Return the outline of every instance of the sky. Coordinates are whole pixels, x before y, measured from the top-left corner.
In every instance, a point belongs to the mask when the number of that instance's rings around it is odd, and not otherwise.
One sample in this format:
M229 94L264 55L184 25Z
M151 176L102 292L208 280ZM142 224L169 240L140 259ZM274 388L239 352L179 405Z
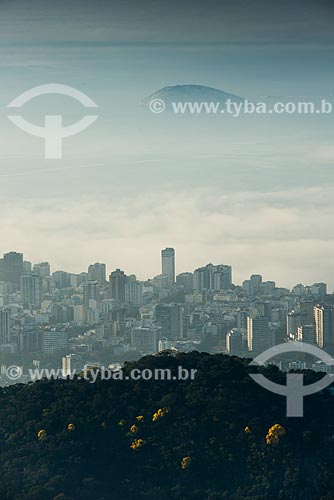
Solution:
M0 162L1 232L0 253L13 250L24 252L26 259L34 262L49 260L53 269L80 272L94 261L106 262L110 271L118 267L143 279L160 273L160 250L167 246L175 246L177 272L188 271L209 262L233 265L235 282L239 283L253 273L259 273L282 286L327 281L331 290L334 284L334 238L331 230L334 220L334 177L333 116L231 117L153 115L141 105L144 98L163 86L190 83L211 86L251 99L270 96L288 99L334 100L333 29L334 4L328 0L281 1L247 0L224 0L163 2L155 0L136 1L31 0L0 0ZM43 141L21 131L8 121L7 104L24 91L45 83L62 83L83 91L98 104L98 121L81 134L65 140L62 160L44 160ZM45 114L63 114L65 124L72 124L86 114L80 104L63 96L44 96L25 104L22 114L29 121L42 125Z

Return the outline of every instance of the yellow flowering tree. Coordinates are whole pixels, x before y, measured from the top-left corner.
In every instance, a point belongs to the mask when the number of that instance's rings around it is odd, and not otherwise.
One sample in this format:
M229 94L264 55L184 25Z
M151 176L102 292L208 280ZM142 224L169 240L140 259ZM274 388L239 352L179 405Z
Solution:
M189 466L191 462L191 457L189 456L185 456L187 457L183 457L181 461L181 468L184 470L186 470Z
M268 429L268 432L266 436L266 444L269 445L276 446L279 442L281 437L283 437L286 433L284 427L279 424L274 424L273 426Z
M141 422L144 421L144 416L142 415L140 415L136 417L137 421Z
M156 421L167 414L169 410L167 408L163 409L161 408L157 410L158 411L154 413L152 417L152 421L154 422Z
M137 425L136 426L135 424L130 427L130 432L134 434L136 434L137 433L139 429Z
M73 423L69 423L67 426L67 430L70 432L73 432L75 429L75 425Z
M42 429L38 431L37 436L40 441L42 441L46 439L47 435L46 431L43 429Z
M134 450L136 450L142 447L144 443L143 439L139 439L141 438L137 439L136 439L131 443L130 448Z

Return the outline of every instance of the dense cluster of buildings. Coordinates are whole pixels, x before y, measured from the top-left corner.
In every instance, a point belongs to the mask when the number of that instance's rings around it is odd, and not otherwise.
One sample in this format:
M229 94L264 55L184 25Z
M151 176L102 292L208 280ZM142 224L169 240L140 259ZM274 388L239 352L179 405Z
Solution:
M129 353L140 355L166 350L205 350L211 352L225 352L232 355L253 356L277 344L294 340L312 343L330 352L334 352L334 296L328 293L326 283L317 283L310 286L297 285L291 290L277 287L274 281L264 281L260 275L253 275L241 285L233 284L231 266L208 264L193 271L175 275L175 250L167 247L161 253L162 273L146 281L139 281L135 275L128 275L118 268L107 275L106 265L102 263L91 264L85 272L74 274L63 271L51 272L49 262L33 264L26 261L21 253L9 252L0 261L0 353L11 355L17 353L45 356L58 352L59 356L72 355L85 360L91 355L98 359L100 353L109 352L111 361L124 360Z

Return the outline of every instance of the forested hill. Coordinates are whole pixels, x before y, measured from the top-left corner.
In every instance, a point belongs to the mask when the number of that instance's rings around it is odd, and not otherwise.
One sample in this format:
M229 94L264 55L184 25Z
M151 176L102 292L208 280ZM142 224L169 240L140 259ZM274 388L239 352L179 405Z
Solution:
M305 399L305 418L286 418L285 398L270 393L259 386L249 377L249 361L220 355L191 354L149 356L124 367L127 374L131 368L169 368L176 370L178 365L199 371L194 381L98 381L94 384L84 380L44 381L2 389L0 393L0 500L166 500L176 499L207 500L334 500L334 400L327 391ZM285 377L273 368L267 368L266 376L284 382Z

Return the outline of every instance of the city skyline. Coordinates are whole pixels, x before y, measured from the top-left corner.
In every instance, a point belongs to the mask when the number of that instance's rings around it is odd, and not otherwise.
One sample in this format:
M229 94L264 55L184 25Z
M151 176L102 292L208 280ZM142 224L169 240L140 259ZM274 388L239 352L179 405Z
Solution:
M104 266L107 280L111 273L120 269L128 275L135 275L138 280L144 282L163 274L163 265L162 256L164 251L169 250L173 250L174 268L174 275L176 278L179 274L186 273L192 273L197 269L201 268L209 263L215 266L220 265L218 261L211 261L208 259L205 264L202 259L194 268L182 268L176 264L180 257L176 255L177 249L170 247L166 247L165 250L159 249L160 255L157 259L157 273L153 274L147 273L144 278L134 270L136 269L127 270L125 266L114 265L95 260L88 262L86 266L76 268L76 271L68 268L61 268L53 265L47 258L39 261L32 261L25 257L24 253L13 250L2 253L0 250L0 255L19 254L24 256L24 262L32 265L35 267L45 264L49 266L50 275L59 272L64 272L68 274L77 275L85 273L89 276L90 270L94 265ZM265 275L259 270L254 270L250 269L241 279L233 280L234 285L240 285L252 275L260 275L266 281L270 281L275 278L275 282L278 287L290 289L297 285L301 284L308 286L312 283L326 283L329 292L334 291L330 280L324 280L318 279L307 281L298 280L288 285L279 282L273 275L269 276ZM233 277L238 274L237 269L230 263L230 265L233 270ZM1 271L1 261L4 260L0 258L0 273ZM220 262L226 259L221 259Z
M265 281L260 274L252 274L240 285L234 283L232 266L226 263L214 264L208 263L189 272L175 273L176 249L168 247L161 250L160 273L144 282L118 268L111 271L101 262L92 263L79 275L60 270L52 272L47 260L36 264L26 261L22 253L12 252L4 254L0 262L0 358L10 360L19 355L26 366L50 362L57 353L62 353L84 366L92 356L100 364L102 358L118 362L130 355L136 357L172 349L177 351L206 350L241 356L253 356L279 344L295 342L307 342L334 353L334 294L330 294L326 283L318 282L305 286L299 283L291 289L277 287L275 281ZM2 366L0 372L0 385L8 383L1 373L7 374L7 368ZM313 363L309 366L318 371L327 368ZM283 357L276 361L289 368L293 366L290 362L286 365ZM20 366L14 373L22 373Z

